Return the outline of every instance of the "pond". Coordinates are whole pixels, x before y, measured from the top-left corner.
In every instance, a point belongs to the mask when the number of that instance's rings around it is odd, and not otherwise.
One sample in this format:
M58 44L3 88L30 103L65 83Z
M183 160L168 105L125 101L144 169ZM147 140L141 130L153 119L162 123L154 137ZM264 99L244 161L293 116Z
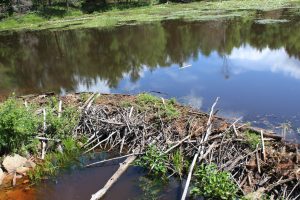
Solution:
M295 15L288 9L259 13L254 17L248 18L221 19L214 21L191 22L178 20L158 22L142 25L132 25L122 26L112 29L87 29L58 31L12 32L0 33L0 95L5 96L14 92L18 94L38 93L52 91L63 94L70 92L90 91L108 93L124 93L135 94L141 92L150 92L168 98L174 97L180 102L207 111L216 98L221 97L218 106L220 110L219 114L228 117L240 117L256 126L273 129L280 133L284 122L289 128L288 139L300 141L300 26L300 15ZM117 165L81 170L74 170L59 177L56 182L48 182L36 188L36 199L87 199L103 185L117 167ZM150 185L146 180L140 180L145 174L140 169L131 168L112 189L105 199L117 199L121 196L125 199L143 199L139 195L146 193L140 184ZM160 196L160 199L180 199L181 185L175 181L164 186L165 196Z
M282 123L290 123L293 134L289 134L289 138L297 138L300 125L300 111L299 107L300 97L300 15L293 15L290 10L286 9L262 13L257 11L257 18L238 19L198 22L188 22L177 20L134 26L129 25L107 30L89 29L62 31L18 32L1 33L0 38L0 95L13 93L24 94L51 91L62 93L78 91L90 91L110 93L119 93L158 92L164 97L175 97L181 102L207 111L216 97L220 97L219 114L230 117L243 117L243 121L250 121L255 125L274 129L279 128Z

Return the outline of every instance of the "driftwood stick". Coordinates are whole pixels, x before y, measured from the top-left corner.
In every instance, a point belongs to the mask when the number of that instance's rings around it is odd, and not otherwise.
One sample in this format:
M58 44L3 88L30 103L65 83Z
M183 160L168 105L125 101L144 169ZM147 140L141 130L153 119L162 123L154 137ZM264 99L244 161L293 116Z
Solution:
M98 93L96 94L95 94L89 102L85 109L88 110L89 110L89 109L91 106L93 102L96 98L100 96L100 94Z
M236 124L232 124L235 135L237 138L239 136L238 131L235 125Z
M217 143L215 142L213 142L209 147L207 151L206 151L204 155L200 156L199 161L199 162L203 159L205 159L210 152L211 152L214 147L219 146L215 144Z
M112 136L113 135L118 132L116 132L116 131L112 133L107 137L107 138L101 141L89 149L84 152L84 154L85 154L91 151L104 142L110 139Z
M256 157L257 163L258 173L260 174L261 173L260 164L258 151L256 151Z
M120 159L132 156L142 155L145 153L134 153L126 155L113 158L100 161L95 162L87 165L84 166L86 167L90 167L95 165L104 163Z
M184 191L182 195L181 200L185 200L186 198L186 197L188 190L192 175L193 170L195 165L200 152L202 146L200 145L197 152L194 156L193 160L190 166L187 180L185 186Z
M119 168L114 174L108 181L103 188L99 190L99 191L92 195L91 200L98 200L104 196L105 194L118 179L128 168L131 163L136 159L136 156L134 155L129 157L122 163L121 163Z
M237 180L232 176L231 175L231 179L235 182L239 189L243 194L244 195L246 195L245 191L242 189L241 184L239 184Z
M202 143L206 142L211 133L212 126L212 122L214 110L214 108L216 105L219 99L219 97L217 97L211 108L209 118L207 123L207 127L209 128L207 128L205 136L202 137L201 142ZM204 152L204 146L202 145L200 145L200 155L203 156Z
M91 94L90 96L85 102L81 108L82 109L84 109L89 103L91 101L95 95L95 93Z
M263 130L261 130L260 134L261 138L261 142L262 150L263 159L265 162L266 158L265 148L264 141Z
M46 110L47 109L43 108L43 134L45 134L47 128L46 123Z
M46 111L44 107L43 109L43 134L44 136L47 128L46 123ZM46 152L46 144L45 140L42 140L42 148L41 159L42 159L44 160Z
M298 181L296 185L295 183L295 185L291 191L288 195L286 199L290 199L289 198L292 194L294 191L298 186L300 182Z
M198 157L199 157L200 151L202 156L204 152L203 149L203 145L199 145L197 152L194 156L192 163L190 166L190 167L186 184L184 190L183 194L182 195L181 200L185 200L188 190L192 175L193 170ZM216 105L218 101L219 97L217 97L217 98L213 105L212 105L209 117L207 124L208 127L206 133L204 137L202 137L201 143L206 142L208 138L211 133L212 123L213 112L214 108Z
M190 138L190 135L188 135L188 136L178 142L178 143L171 147L162 154L167 154L168 153L181 144L189 138Z
M266 189L266 191L270 191L274 188L280 185L291 181L295 179L295 177L290 177L292 178L283 179L285 180L280 180L277 182L268 186Z
M41 159L45 160L43 159L45 159L46 151L46 143L43 139L42 144L42 150Z
M58 139L55 139L43 137L37 136L35 138L40 140L43 141L52 141L59 142L62 140Z
M62 100L59 101L58 112L58 118L62 117L61 116L62 108Z
M125 138L127 134L127 130L126 128L121 142L120 151L120 155L122 153L123 145L124 147Z
M28 103L26 99L24 102L24 106L28 109Z
M248 130L258 133L259 135L262 129L263 131L264 138L265 137L272 138L278 140L282 140L283 138L282 136L278 135L276 135L273 131L260 128L254 127L247 125L243 126L242 125L239 129L242 131L246 131Z
M296 161L295 161L297 165L299 163L298 156L298 144L295 144L295 151Z

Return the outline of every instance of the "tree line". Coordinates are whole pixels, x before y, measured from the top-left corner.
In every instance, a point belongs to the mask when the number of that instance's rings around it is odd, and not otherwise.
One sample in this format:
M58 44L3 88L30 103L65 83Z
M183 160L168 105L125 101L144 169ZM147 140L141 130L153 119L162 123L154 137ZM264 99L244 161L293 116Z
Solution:
M82 11L87 13L99 10L104 10L108 9L108 7L112 5L123 8L127 7L131 7L148 5L158 3L164 3L168 1L175 1L180 2L185 1L191 1L189 0L0 0L0 17L3 18L11 15L14 13L26 13L30 11L49 12L49 10L53 10L58 9L63 9L68 10L70 7L82 10Z

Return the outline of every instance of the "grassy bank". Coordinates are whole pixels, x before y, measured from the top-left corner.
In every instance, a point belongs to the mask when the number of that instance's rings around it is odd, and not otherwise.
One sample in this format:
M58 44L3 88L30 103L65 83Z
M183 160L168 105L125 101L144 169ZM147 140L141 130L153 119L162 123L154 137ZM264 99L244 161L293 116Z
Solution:
M124 9L115 8L113 7L106 11L99 12L95 12L91 14L85 14L79 9L72 8L67 11L61 10L60 14L58 15L53 14L45 15L38 12L34 12L23 15L17 15L4 19L0 23L0 31L17 30L31 30L54 29L64 29L87 28L96 27L107 28L119 25L128 24L144 23L154 21L158 21L168 19L177 19L181 18L187 20L209 20L221 18L227 18L243 16L252 16L256 10L266 11L298 6L299 0L265 0L261 1L257 0L251 0L247 1L243 0L229 0L227 1L207 1L184 4L176 4L172 3ZM65 8L56 8L60 10Z

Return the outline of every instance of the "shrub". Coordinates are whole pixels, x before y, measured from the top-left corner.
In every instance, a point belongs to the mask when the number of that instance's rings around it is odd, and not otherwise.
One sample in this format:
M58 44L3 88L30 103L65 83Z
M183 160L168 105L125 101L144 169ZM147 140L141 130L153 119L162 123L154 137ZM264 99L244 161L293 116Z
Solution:
M250 131L247 131L243 134L245 135L246 143L248 143L253 150L256 149L257 145L261 144L261 140L259 135L254 132Z
M76 109L68 107L65 108L61 114L61 116L59 119L56 113L53 109L48 107L46 110L47 113L46 118L46 122L47 126L46 133L49 137L61 139L66 138L72 133L72 131L78 122L79 118L79 113Z
M70 137L67 138L63 140L62 139L63 153L55 151L47 154L44 161L41 164L37 165L35 169L28 174L31 181L35 182L39 182L43 178L56 176L59 172L59 169L65 169L70 167L75 163L77 162L77 158L81 153L80 147L79 147L74 139Z
M19 102L13 96L0 105L0 154L5 154L15 152L19 149L29 144L36 134L38 129L39 123L38 118L30 110L26 108Z
M237 194L237 190L238 191L236 186L233 182L230 177L230 173L226 172L218 171L217 166L213 164L207 165L202 164L196 169L194 174L195 178L195 180L194 185L191 191L191 193L194 197L197 196L202 196L206 198L204 199L236 199Z
M137 165L148 169L155 174L153 175L165 175L167 172L167 155L163 154L154 146L149 146L144 155L134 163Z

